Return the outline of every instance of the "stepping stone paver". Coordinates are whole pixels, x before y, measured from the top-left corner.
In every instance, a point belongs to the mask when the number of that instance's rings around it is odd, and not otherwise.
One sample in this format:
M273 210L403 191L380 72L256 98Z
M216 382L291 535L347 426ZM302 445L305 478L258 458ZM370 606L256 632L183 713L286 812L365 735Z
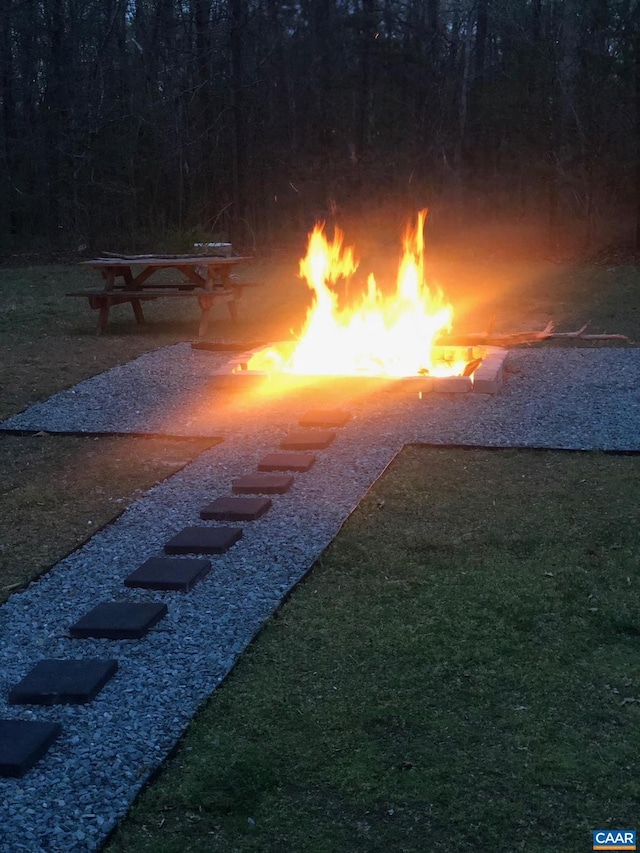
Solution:
M281 452L267 453L260 461L258 465L258 470L267 472L280 471L287 471L306 472L313 466L316 460L315 454L309 453Z
M125 579L124 585L131 588L138 588L187 592L211 570L212 564L208 559L176 559L168 557L152 557L146 561Z
M20 778L43 756L62 731L62 727L56 723L7 719L0 719L0 776Z
M83 660L42 660L10 691L8 699L11 704L36 704L40 705L73 704L84 704L90 702L113 676L117 672L118 664L116 660L106 660L87 659Z
M345 411L344 410L311 410L305 413L299 420L299 425L303 427L340 427L345 425L351 418L351 414Z
M306 430L291 433L282 440L280 446L284 450L306 450L323 449L329 446L335 440L335 433L331 431L319 430Z
M232 490L235 494L284 494L290 489L294 482L294 478L291 474L265 473L259 473L242 477L233 481Z
M164 547L165 554L187 554L191 553L210 554L223 554L237 542L242 536L242 529L229 527L192 527L185 528L173 537Z
M265 514L272 507L272 502L269 498L259 497L237 497L219 497L200 511L200 517L204 520L235 521L248 521L255 520Z
M140 639L146 635L150 629L166 615L168 611L166 604L154 602L104 602L95 607L73 625L69 630L70 635L75 638L133 639Z

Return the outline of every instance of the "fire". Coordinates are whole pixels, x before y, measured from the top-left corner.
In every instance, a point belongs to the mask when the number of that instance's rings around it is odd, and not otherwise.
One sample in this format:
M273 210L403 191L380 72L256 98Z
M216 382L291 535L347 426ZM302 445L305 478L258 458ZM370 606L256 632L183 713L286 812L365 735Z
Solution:
M307 253L300 263L300 277L305 279L314 296L302 334L289 353L285 354L273 348L252 359L247 367L253 370L266 370L307 375L353 375L403 377L417 375L444 376L461 375L467 362L435 361L432 348L438 336L451 328L454 309L444 301L441 291L430 289L425 280L423 234L426 211L420 211L416 226L407 230L394 293L385 296L378 287L373 274L368 275L367 290L354 305L341 307L335 285L341 279L348 279L356 272L358 265L351 247L343 247L343 233L337 228L330 243L325 235L323 225L317 225L309 237Z

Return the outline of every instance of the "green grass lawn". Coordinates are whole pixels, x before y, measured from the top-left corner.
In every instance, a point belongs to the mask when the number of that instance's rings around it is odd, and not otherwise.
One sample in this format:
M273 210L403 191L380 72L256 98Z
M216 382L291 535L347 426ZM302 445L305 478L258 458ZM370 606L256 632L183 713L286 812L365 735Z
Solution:
M640 703L639 517L640 456L408 448L374 487L321 560L239 662L231 676L202 709L180 749L137 803L109 846L109 853L208 851L579 851L591 849L591 828L634 827L640 804L637 764ZM0 598L59 559L152 483L169 475L204 448L195 441L0 435L0 515L10 522L0 550ZM87 270L58 266L0 271L0 416L7 416L63 388L151 349L196 337L198 316L193 306L152 303L147 326L137 329L128 306L117 307L109 334L95 337L95 312L63 293L92 284ZM493 318L498 331L542 328L550 318L562 329L576 329L589 319L593 332L618 332L639 340L640 278L637 267L558 266L547 263L470 263L441 258L434 262L435 273L460 310L461 328L478 332ZM212 340L275 340L300 327L309 295L295 278L297 264L262 260L249 273L268 282L249 294L236 327L220 309L208 333Z

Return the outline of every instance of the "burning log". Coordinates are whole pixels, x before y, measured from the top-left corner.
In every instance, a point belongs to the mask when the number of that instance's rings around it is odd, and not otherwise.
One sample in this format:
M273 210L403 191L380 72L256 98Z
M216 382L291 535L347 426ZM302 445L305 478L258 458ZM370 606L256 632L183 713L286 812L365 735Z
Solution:
M522 344L529 344L552 339L577 339L593 341L613 340L628 341L628 337L621 334L584 334L590 322L585 323L579 330L568 332L555 332L555 324L551 320L543 331L530 331L500 334L494 334L491 328L486 333L472 333L464 335L451 335L439 337L437 343L444 346L450 345L465 346L478 346L482 345L504 347L516 346Z
M464 376L471 376L474 372L482 363L482 358L475 358L466 364L462 374Z

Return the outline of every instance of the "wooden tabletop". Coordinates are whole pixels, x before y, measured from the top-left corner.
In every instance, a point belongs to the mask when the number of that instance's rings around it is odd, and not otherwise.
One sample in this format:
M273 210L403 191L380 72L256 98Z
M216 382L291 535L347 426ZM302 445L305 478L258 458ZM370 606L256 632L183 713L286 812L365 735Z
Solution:
M100 257L90 260L79 262L94 267L129 267L133 265L140 265L160 267L197 266L220 266L233 265L252 258L245 256L237 256L187 255L183 256L171 255L138 255L134 256L110 257Z

